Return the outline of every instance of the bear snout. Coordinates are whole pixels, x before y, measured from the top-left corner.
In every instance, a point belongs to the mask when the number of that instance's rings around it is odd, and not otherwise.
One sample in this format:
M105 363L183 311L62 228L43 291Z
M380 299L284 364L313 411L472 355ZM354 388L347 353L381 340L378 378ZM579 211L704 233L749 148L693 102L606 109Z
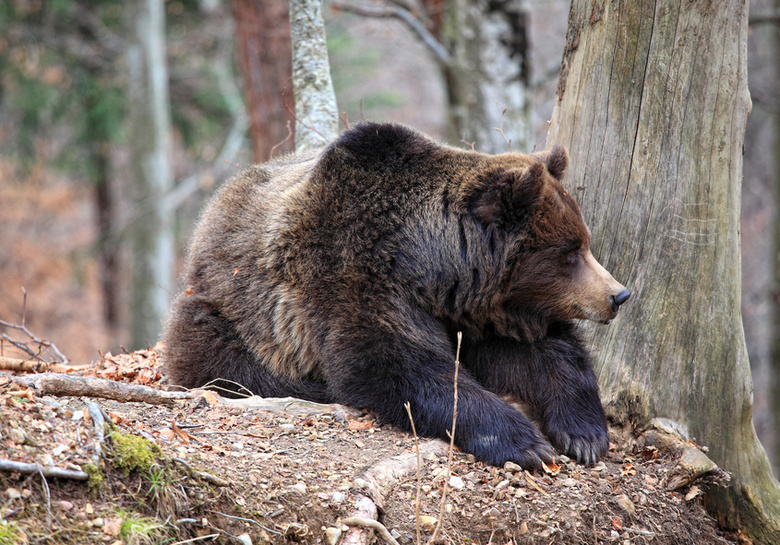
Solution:
M631 292L624 288L621 292L616 295L610 295L610 304L613 312L617 313L619 307L630 298Z

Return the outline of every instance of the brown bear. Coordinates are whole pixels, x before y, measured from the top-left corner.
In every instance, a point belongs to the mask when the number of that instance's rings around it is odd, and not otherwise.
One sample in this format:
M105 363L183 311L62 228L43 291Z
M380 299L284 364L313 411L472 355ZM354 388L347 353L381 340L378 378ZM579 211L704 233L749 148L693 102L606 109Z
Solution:
M578 207L559 182L569 159L560 146L534 156L509 153L493 156L446 146L402 125L365 123L348 130L319 153L284 157L246 170L222 188L207 207L195 233L183 279L186 290L176 298L165 331L167 374L171 381L190 388L210 384L236 391L245 388L260 396L291 396L370 409L384 422L411 429L404 405L408 401L419 435L446 438L452 422L457 331L463 333L455 442L460 449L490 464L501 465L510 460L530 469L554 458L553 447L585 464L594 464L608 449L606 423L588 353L577 335L573 319L588 319L607 324L631 294L594 259L589 250L590 234ZM506 396L522 403L539 426L502 399Z

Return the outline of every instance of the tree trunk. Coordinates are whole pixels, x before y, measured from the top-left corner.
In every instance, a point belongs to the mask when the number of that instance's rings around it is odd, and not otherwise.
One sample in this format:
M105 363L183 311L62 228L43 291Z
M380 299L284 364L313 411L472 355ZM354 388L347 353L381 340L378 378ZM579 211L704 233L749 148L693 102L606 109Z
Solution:
M288 0L233 0L231 4L236 28L237 45L244 86L244 95L250 119L250 128L253 145L254 161L261 162L268 160L272 150L277 154L292 151L293 147L292 139L285 141L288 136L287 123L293 119L287 108L294 112L292 84L291 47Z
M131 349L147 347L155 344L160 335L162 321L169 306L169 297L173 284L174 257L173 220L171 211L162 209L162 196L172 189L173 181L169 155L171 147L171 124L166 57L164 12L165 4L156 0L133 0L125 3L128 30L127 59L128 67L129 131L131 151L131 179L129 191L132 202L137 209L147 211L130 228L131 262L132 272L130 305L131 309Z
M475 141L476 148L487 153L498 153L510 150L521 152L531 151L530 124L527 89L530 80L526 23L526 9L524 0L452 0L446 9L443 37L452 58L444 68L450 104L449 141L456 142L462 140Z
M746 75L747 6L744 0L669 2L665 1L573 0L558 92L548 142L566 145L572 157L567 184L581 205L594 235L593 254L635 293L611 326L588 328L596 347L594 363L608 410L618 417L630 417L643 423L653 416L673 420L681 431L709 448L709 457L733 475L730 488L709 490L709 500L725 525L741 529L763 543L780 543L780 492L752 423L752 385L740 314L740 252L739 225L743 138L750 105Z
M296 121L295 132L295 147L297 152L319 148L338 137L338 111L331 77L322 10L322 0L290 0L290 19L292 42L293 85L294 89Z
M780 204L780 0L775 0L769 4L774 6L774 12L777 16L777 27L762 29L763 36L773 51L773 73L769 76L773 78L765 84L773 93L769 109L774 118L774 152L770 161L774 175L772 180L773 188L773 252L774 259L771 260L773 279L771 307L772 321L770 347L770 376L772 385L769 390L770 398L770 415L769 420L773 425L773 463L776 475L780 473L780 214L777 209Z

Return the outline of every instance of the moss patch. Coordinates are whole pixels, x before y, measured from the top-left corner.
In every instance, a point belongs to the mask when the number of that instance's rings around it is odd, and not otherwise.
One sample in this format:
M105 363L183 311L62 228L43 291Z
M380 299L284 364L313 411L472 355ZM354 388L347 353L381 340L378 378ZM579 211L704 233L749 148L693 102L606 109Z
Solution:
M128 434L122 434L116 431L108 437L110 437L114 455L114 466L124 472L126 476L133 472L147 472L156 461L162 454L161 449L155 444L139 436Z

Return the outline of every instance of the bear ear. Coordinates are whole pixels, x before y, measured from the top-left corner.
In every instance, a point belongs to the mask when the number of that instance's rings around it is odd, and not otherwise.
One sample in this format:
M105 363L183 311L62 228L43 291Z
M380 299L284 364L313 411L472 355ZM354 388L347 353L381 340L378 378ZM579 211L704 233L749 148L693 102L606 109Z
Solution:
M473 195L469 208L470 212L484 227L493 224L520 224L536 205L540 197L543 183L543 168L541 163L533 163L529 167L521 169L501 169L487 173L481 181Z
M569 159L568 154L564 147L559 145L554 145L549 149L534 155L536 159L545 164L549 173L559 181L568 165Z

